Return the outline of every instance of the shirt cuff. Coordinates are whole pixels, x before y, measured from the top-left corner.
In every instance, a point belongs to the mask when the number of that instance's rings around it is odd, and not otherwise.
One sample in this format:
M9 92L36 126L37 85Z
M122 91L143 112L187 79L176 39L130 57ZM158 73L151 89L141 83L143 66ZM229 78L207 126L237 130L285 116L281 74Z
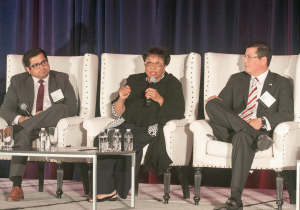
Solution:
M14 125L18 125L19 117L20 119L21 115L17 115L13 121L12 124Z
M264 128L268 131L272 130L271 129L271 126L267 118L266 117L262 117L266 120L266 126Z

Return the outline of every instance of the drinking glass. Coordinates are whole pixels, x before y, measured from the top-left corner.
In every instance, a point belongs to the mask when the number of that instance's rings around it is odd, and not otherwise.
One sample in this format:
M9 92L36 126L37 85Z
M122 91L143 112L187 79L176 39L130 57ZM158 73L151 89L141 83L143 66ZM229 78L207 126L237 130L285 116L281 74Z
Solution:
M107 129L107 133L108 139L107 137L108 141L108 150L106 151L111 152L112 152L114 147L113 144L113 135L115 131L115 128L109 128Z
M50 146L51 151L54 151L57 146L58 140L58 129L55 127L49 127L49 137L51 148Z
M6 149L10 149L12 145L10 144L12 144L13 136L13 127L11 126L7 126L3 128L3 148Z

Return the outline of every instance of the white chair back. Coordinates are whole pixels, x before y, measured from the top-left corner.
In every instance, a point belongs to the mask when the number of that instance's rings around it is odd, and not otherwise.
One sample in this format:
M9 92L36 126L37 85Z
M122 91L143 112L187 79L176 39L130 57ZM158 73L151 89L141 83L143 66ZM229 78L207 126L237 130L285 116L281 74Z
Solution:
M145 72L145 68L143 59L141 55L112 54L107 53L103 53L101 61L100 96L100 109L101 117L108 116L112 116L111 101L117 97L119 88L125 85L127 77L132 74L141 73ZM183 89L185 101L185 117L189 123L197 119L198 109L200 77L200 68L201 62L200 55L195 53L189 53L191 54L179 55L171 55L171 60L166 69L167 72L172 74L181 81Z
M241 72L245 70L243 60L243 55L232 54L212 53L210 52L205 54L204 79L204 105L207 98L213 95L218 95L225 86L230 76L235 73ZM292 88L294 88L294 99L295 121L299 123L300 111L298 108L300 105L300 88L296 88L296 86L300 86L300 72L296 70L297 61L299 56L297 55L286 55L282 56L273 56L269 67L270 71L281 75L290 79L292 84ZM208 119L206 112L205 113L205 119Z
M67 73L69 76L70 81L75 91L76 96L78 104L78 112L79 116L83 119L89 119L95 116L96 92L97 88L97 84L98 56L91 54L86 54L83 56L48 56L49 65L51 70ZM22 62L23 55L16 55L12 54L7 56L7 65L6 92L10 84L11 77L17 74L22 73L26 71L24 66Z

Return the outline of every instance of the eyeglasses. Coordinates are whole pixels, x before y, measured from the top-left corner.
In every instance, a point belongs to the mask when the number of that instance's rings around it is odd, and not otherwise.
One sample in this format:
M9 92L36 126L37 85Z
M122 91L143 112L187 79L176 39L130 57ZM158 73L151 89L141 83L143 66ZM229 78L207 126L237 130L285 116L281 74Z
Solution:
M244 54L243 59L247 59L248 60L254 58L261 58L259 56L253 57L245 55Z
M154 65L156 67L161 67L165 64L158 62L154 63L150 62L145 62L145 66L150 67Z
M44 60L40 63L34 64L31 66L29 66L30 70L31 68L35 70L36 70L40 68L40 65L45 66L49 65L48 64L48 60Z

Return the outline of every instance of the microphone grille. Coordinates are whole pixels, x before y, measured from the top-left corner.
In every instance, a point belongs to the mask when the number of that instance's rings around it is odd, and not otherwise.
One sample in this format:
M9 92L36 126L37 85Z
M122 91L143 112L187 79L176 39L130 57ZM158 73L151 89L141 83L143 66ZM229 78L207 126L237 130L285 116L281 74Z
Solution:
M20 107L24 112L27 108L27 105L24 103L23 102L20 106Z
M155 83L156 83L156 78L155 77L151 77L150 80L151 84L152 82Z

